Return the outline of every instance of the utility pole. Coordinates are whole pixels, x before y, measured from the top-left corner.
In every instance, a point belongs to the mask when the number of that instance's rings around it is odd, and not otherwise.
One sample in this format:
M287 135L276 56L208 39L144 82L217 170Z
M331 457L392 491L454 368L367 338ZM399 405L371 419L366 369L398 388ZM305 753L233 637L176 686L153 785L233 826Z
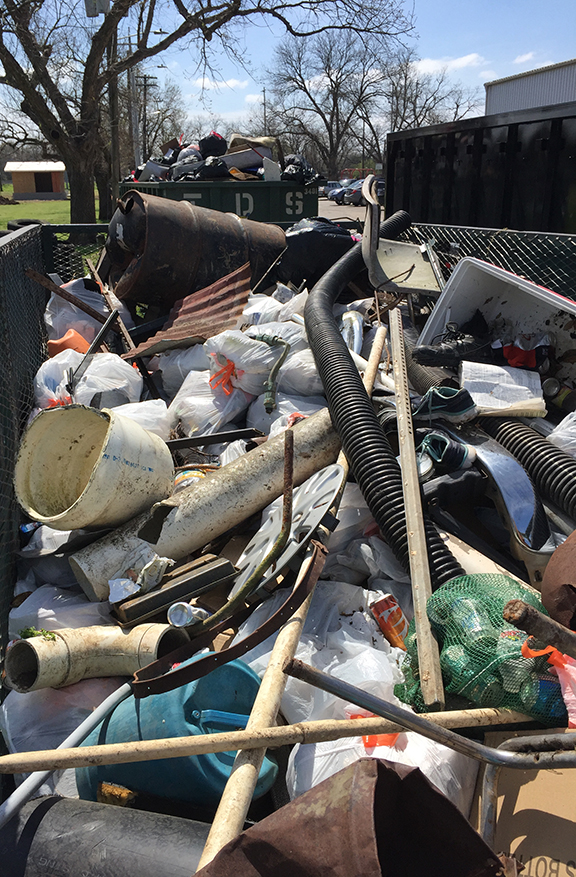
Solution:
M134 159L134 169L136 169L141 165L142 161L138 132L138 110L136 90L136 81L135 68L131 67L127 72L128 82L129 116L129 120L130 136L133 147ZM132 53L131 33L128 36L128 42L130 54Z
M112 210L114 209L119 196L120 159L119 138L119 116L118 93L118 78L116 74L110 79L109 88L110 125L111 131L111 183L110 187L112 200ZM110 66L116 63L117 57L117 28L114 28L107 50L108 63Z
M148 74L144 74L140 77L136 77L136 83L143 86L143 134L142 138L143 146L143 160L146 161L149 157L148 153L147 132L147 92L149 87L157 87L157 77Z
M262 90L263 94L263 118L264 130L264 134L266 137L268 133L267 128L267 115L266 94L266 90L264 86Z

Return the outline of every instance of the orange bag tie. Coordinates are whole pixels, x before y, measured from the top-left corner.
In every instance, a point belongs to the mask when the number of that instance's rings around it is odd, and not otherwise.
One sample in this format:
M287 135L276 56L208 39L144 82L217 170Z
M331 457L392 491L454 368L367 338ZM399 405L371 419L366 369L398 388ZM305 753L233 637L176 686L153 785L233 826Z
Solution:
M532 649L528 644L529 638L522 643L521 652L524 658L533 658L548 654L548 663L556 667L565 667L568 662L566 656L553 646L548 646L543 649Z
M221 386L224 392L228 396L232 394L234 387L231 382L231 378L237 376L234 362L233 362L227 358L225 365L209 379L209 384L214 391L217 387Z

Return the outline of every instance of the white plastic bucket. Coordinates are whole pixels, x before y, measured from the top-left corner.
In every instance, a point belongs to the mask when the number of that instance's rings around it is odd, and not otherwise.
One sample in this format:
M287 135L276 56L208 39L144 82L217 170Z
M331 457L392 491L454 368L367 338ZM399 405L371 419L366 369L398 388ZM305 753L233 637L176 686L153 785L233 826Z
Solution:
M31 518L56 529L65 530L89 527L113 527L123 523L173 493L174 472L171 454L165 442L133 421L106 409L100 410L78 405L43 410L31 423L23 438L16 463L14 481L16 496L21 506Z

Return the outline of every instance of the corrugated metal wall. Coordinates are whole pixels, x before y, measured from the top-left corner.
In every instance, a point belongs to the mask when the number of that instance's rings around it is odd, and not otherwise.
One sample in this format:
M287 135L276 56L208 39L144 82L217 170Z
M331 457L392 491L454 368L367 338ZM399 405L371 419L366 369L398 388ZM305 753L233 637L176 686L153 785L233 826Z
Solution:
M556 65L526 74L491 83L486 83L486 115L558 104L576 100L576 60L565 64Z

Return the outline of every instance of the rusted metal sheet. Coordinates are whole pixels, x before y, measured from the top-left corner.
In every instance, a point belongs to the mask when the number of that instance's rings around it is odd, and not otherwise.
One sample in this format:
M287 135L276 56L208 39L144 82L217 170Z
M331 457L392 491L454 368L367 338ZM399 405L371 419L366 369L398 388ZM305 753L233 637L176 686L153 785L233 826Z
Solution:
M165 325L161 330L132 350L124 354L122 358L131 360L137 357L154 355L173 348L185 348L204 341L225 330L235 328L247 302L250 290L251 265L247 263L240 268L205 288L189 295L174 304Z
M356 874L365 877L420 877L424 875L450 875L454 877L495 877L500 871L500 862L455 806L432 786L418 769L367 758L355 762L264 819L227 844L213 860L196 874L202 877L276 877L282 873L303 877L349 877Z
M130 190L121 201L110 223L106 248L111 261L110 279L118 298L156 305L164 309L173 305L184 296L201 289L249 262L251 269L251 280L253 285L262 277L285 248L285 235L282 229L273 225L246 220L235 215L198 207L187 201L174 201Z

